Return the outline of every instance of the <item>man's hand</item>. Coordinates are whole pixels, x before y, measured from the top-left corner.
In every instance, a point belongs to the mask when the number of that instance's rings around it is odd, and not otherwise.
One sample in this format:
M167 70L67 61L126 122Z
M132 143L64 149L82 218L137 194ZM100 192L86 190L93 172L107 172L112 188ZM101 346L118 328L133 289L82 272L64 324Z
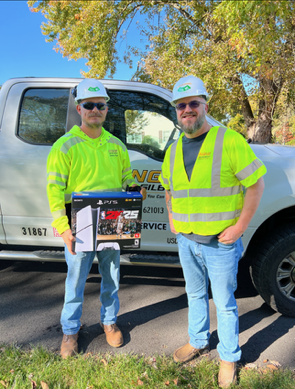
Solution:
M173 222L172 206L171 201L171 192L166 190L165 193L166 200L166 204L167 208L169 221L170 229L173 234L177 234L178 232L175 230Z
M143 198L144 201L146 198L146 188L142 187L140 192Z
M237 225L233 226L231 226L227 228L221 233L218 236L218 241L221 243L227 244L231 244L238 240L242 235L243 233L243 231L239 230L237 227Z
M77 255L76 254L73 250L73 242L77 241L76 240L74 236L72 234L71 229L67 229L69 230L64 231L61 235L67 247L69 252L73 255Z
M146 188L142 187L141 186L140 194L142 195L144 201L146 198ZM138 187L138 185L136 184L134 184L130 187Z
M218 238L219 242L226 244L231 244L241 237L246 230L259 205L260 200L262 196L264 188L264 182L261 176L256 183L251 186L247 188L243 208L239 219L235 225L227 228L219 234Z

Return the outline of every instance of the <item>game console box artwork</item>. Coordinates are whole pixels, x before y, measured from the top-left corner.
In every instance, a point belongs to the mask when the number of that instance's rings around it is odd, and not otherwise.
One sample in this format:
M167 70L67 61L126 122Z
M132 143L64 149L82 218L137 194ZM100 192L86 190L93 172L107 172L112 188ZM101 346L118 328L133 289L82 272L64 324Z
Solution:
M74 192L72 195L72 204L71 213L73 234L76 238L75 251L89 251L116 250L123 249L121 250L139 249L141 237L142 203L142 195L138 192Z

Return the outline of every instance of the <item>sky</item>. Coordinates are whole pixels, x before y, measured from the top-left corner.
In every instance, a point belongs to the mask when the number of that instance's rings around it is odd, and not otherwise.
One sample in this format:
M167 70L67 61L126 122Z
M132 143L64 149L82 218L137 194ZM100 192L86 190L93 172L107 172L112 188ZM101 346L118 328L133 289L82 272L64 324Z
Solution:
M0 86L8 79L16 77L27 77L31 76L38 77L82 77L80 72L81 70L88 71L88 67L85 64L87 59L81 59L77 61L69 60L53 50L54 43L49 43L45 41L46 36L42 35L41 28L42 22L46 20L41 13L33 13L30 11L26 1L0 1L0 15L1 19L0 26L1 45L0 64ZM114 79L129 80L135 72L138 59L135 59L134 68L130 70L127 65L119 64ZM139 34L135 26L131 28L128 44L133 44L136 38L139 44ZM123 42L120 46L120 56L122 59L124 48L127 44Z

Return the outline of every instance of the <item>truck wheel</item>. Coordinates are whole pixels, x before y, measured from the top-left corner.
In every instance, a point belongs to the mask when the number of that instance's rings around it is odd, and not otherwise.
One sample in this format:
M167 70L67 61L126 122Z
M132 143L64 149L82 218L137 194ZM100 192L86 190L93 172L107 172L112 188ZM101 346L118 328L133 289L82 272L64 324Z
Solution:
M256 248L253 260L251 265L252 269L251 275L255 288L268 305L281 314L288 316L295 317L295 224L282 226L266 240Z

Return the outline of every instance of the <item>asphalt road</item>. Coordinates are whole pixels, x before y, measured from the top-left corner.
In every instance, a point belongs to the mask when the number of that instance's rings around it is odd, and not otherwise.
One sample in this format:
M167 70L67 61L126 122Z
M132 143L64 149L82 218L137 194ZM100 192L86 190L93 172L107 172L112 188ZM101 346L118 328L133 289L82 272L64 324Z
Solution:
M106 343L105 336L99 324L100 299L99 301L100 276L97 272L97 265L94 264L87 280L82 320L83 325L79 339L79 347L82 352L99 352L132 353L149 355L160 354L171 355L175 349L188 342L187 327L187 301L184 281L181 269L121 266L120 298L121 306L117 323L123 332L125 343L120 349L113 349ZM10 262L0 260L0 344L16 343L26 348L32 345L41 345L53 351L59 351L62 334L59 318L63 303L64 285L66 274L66 263ZM283 367L295 368L295 354L294 350L295 340L295 318L284 317L270 309L256 292L245 269L241 268L239 274L239 287L236 293L240 319L240 343L242 350L242 364L254 363L258 366L262 365L264 360L278 361ZM210 298L211 333L210 344L210 358L217 358L217 327L214 303Z

